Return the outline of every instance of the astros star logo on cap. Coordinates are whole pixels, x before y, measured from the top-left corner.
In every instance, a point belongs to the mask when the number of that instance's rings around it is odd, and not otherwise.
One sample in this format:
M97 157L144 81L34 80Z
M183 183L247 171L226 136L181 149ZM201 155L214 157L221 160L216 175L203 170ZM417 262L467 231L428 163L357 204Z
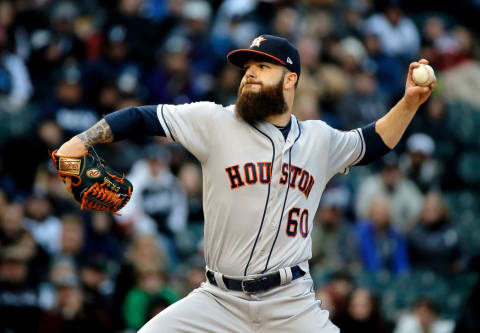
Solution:
M227 58L230 63L239 68L244 69L246 62L250 60L265 61L270 62L284 66L291 71L297 74L297 79L300 75L301 70L300 61L300 57L297 49L286 38L270 35L260 34L253 40L248 48L232 50L227 54Z
M260 43L266 40L263 36L258 36L260 37L255 38L251 44L250 47L251 48L255 46L256 47L260 47Z

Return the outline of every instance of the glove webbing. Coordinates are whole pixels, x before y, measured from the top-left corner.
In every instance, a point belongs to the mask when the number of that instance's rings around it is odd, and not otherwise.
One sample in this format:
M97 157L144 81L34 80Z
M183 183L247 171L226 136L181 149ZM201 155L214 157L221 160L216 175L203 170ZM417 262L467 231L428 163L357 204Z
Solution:
M124 202L128 197L121 198L119 194L112 191L103 186L108 182L104 181L101 185L97 182L86 191L82 194L81 209L88 209L101 210L108 211L116 215L120 216L121 214L114 212L125 205L128 201ZM109 173L109 177L110 176L121 183L123 183L124 175L121 179ZM129 187L129 195L131 195L131 187ZM96 199L101 200L101 202L93 201Z

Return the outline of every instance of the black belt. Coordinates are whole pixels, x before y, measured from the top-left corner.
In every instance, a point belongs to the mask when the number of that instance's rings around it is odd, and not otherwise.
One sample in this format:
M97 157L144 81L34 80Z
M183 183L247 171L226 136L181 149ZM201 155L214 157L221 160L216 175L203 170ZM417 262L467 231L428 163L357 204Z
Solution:
M272 288L279 286L281 283L280 272L276 272L253 278L248 278L241 280L227 278L223 275L223 280L226 287L230 290L237 291L241 291L247 293L253 293L261 291L265 291ZM305 272L298 267L300 266L295 266L291 268L292 274L292 281L296 279L305 275ZM210 283L217 286L217 283L215 279L214 272L207 270L206 275Z

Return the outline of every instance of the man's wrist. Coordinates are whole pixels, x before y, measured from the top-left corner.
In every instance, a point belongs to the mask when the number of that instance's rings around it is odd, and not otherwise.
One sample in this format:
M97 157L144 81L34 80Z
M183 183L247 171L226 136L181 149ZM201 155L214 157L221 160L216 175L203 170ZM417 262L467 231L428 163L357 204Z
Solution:
M407 112L416 113L418 109L418 105L414 105L408 101L408 100L404 95L401 100L399 102L400 106L404 112Z
M84 141L79 138L78 136L73 136L70 140L63 144L57 152L57 155L62 156L77 156L85 154L88 150L86 145Z

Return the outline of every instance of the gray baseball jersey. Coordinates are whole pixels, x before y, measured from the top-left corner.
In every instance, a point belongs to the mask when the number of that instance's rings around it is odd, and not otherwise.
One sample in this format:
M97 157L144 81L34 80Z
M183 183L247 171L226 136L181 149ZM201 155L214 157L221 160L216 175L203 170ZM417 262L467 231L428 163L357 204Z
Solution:
M209 102L199 102L185 105L158 105L157 114L164 131L170 139L179 142L201 162L203 173L203 199L205 219L205 260L208 268L232 277L259 274L297 265L308 272L308 260L311 256L311 233L314 217L323 191L328 180L337 173L346 173L349 167L362 159L365 151L365 145L361 129L344 132L336 130L321 121L299 121L291 115L291 128L286 139L277 127L265 121L250 126L235 114L233 106L225 107Z

